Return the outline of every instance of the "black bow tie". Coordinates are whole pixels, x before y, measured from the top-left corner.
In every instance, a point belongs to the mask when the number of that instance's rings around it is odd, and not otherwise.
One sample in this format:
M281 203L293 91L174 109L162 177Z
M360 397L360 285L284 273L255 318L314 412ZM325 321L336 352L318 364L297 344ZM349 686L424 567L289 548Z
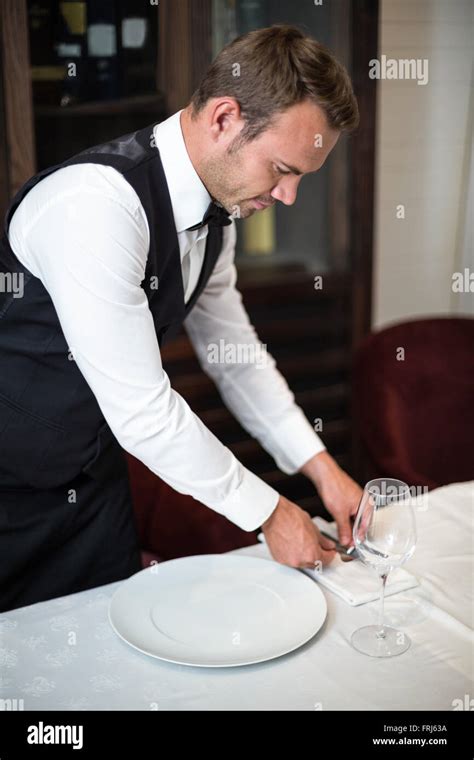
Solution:
M218 206L215 202L211 202L208 207L202 221L188 228L187 231L195 231L206 225L213 226L224 226L229 225L233 222L229 217L229 213L222 206Z

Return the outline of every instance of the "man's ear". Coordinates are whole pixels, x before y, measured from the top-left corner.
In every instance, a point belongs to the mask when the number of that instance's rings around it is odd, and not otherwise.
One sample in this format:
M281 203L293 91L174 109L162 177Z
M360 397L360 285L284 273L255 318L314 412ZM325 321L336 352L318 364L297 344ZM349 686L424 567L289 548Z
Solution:
M218 141L222 139L229 141L233 140L239 133L243 127L243 120L240 105L235 98L227 97L213 99L209 105L209 111L207 121L210 132L214 140Z

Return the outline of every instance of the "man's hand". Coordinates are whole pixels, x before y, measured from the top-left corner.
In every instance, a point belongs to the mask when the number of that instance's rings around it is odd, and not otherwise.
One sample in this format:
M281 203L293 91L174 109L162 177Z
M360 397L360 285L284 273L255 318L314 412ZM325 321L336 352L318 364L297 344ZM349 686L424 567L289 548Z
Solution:
M316 487L326 508L337 522L339 542L347 547L352 541L352 526L351 517L356 515L363 491L359 485L342 469L328 453L324 451L312 458L301 468L302 472L310 478Z
M314 568L319 560L323 565L328 563L335 557L334 543L320 535L319 531L311 519L309 514L295 504L281 495L277 507L262 526L266 541L272 556L278 562L294 567L303 567Z

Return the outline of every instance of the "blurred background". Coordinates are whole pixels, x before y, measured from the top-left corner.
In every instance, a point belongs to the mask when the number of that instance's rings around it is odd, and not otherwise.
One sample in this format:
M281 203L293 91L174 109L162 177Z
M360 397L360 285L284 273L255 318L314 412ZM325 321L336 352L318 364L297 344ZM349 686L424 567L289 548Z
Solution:
M473 0L167 0L2 0L0 6L1 65L0 76L0 209L3 214L16 190L35 172L64 160L82 149L164 119L186 105L208 64L225 44L241 33L278 22L295 23L332 49L350 71L361 112L360 129L341 140L321 172L303 179L296 204L291 209L280 204L238 224L237 269L245 304L261 338L276 359L297 400L337 461L361 483L372 474L402 477L429 487L474 476L472 463L474 264L472 250ZM224 551L252 539L213 513L170 490L130 458L132 483L144 548L166 558L201 551ZM201 371L184 332L164 350L164 363L174 385L208 426L249 468L313 514L325 514L312 485L302 476L289 477L278 471L272 458L233 420L208 377ZM370 61L381 58L428 60L429 82L420 85L416 79L371 79ZM415 411L431 392L433 405L418 422ZM394 366L394 351L401 346L407 350L407 360ZM173 519L164 502L173 504Z

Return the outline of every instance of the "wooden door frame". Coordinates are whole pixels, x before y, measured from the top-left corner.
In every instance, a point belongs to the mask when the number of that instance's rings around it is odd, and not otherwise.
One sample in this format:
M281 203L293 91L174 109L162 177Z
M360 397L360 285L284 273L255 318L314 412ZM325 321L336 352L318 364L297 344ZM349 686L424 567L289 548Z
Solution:
M369 78L369 61L378 57L379 0L352 0L352 22L351 26L352 46L352 79L360 110L360 126L352 139L351 152L351 180L350 207L352 294L352 347L355 351L365 336L370 332L372 321L372 294L375 182L376 104L377 89L375 80Z
M9 201L26 180L36 172L35 140L34 135L32 93L30 69L27 5L25 0L3 0L0 4L0 39L1 43L0 86L0 166L3 170L0 182L0 202L2 218Z
M159 47L157 78L160 90L166 94L167 111L171 115L187 105L192 94L197 86L212 58L212 0L165 0L159 4L159 29L158 33Z
M0 49L0 217L2 220L8 205L10 194L9 188L10 186L10 178L9 157L6 129L5 110L4 87L4 74L3 51ZM0 13L0 41L2 38L2 17Z
M353 5L352 34L352 70L354 87L358 101L361 118L359 128L352 142L351 161L350 225L352 232L351 248L352 296L352 347L352 357L364 339L370 333L372 324L373 282L373 260L375 181L376 100L377 94L376 80L368 79L369 61L378 57L379 0L352 0ZM351 395L351 425L352 475L361 485L365 482L367 465L359 431L356 410L356 399Z

